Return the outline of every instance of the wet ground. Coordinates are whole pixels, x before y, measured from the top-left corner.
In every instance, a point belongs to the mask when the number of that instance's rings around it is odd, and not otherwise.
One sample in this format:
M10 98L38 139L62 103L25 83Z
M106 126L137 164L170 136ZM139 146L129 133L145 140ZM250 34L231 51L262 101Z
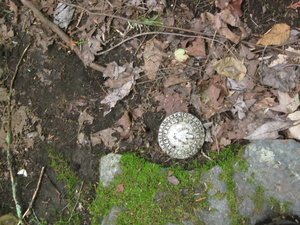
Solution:
M135 152L153 162L168 166L180 163L188 170L194 160L205 164L206 158L200 154L188 160L174 160L161 153L157 141L157 132L159 125L165 116L163 112L156 112L157 102L154 98L155 93L163 86L161 78L149 83L147 78L142 76L138 79L135 87L130 94L117 104L107 116L102 115L107 109L101 102L107 93L104 83L104 79L101 73L84 66L77 56L58 42L51 45L46 52L34 47L35 37L27 34L19 26L15 25L14 44L6 42L0 45L1 68L3 72L0 76L1 87L8 88L21 55L28 44L32 43L21 62L14 86L14 110L22 109L13 119L21 118L20 128L14 139L16 144L13 150L15 171L25 168L28 174L27 178L18 176L17 180L20 193L22 207L27 208L34 192L42 166L46 167L45 174L33 207L36 217L31 215L31 218L44 218L48 224L55 224L59 219L59 212L68 215L67 188L65 183L57 178L57 174L50 165L49 149L55 149L56 153L66 158L71 169L84 182L81 189L87 205L95 196L93 187L97 184L99 174L98 169L100 156L112 152L124 153L129 152ZM253 36L264 33L275 24L285 22L295 29L300 27L300 11L285 8L295 1L261 0L259 1L244 1L242 5L243 19L251 29ZM117 127L118 121L127 110L131 124L131 129L134 138L129 141L118 133L112 134L111 139L116 144L109 149L105 142L93 146L87 137L91 134L112 127ZM14 204L12 200L11 187L6 161L5 144L1 141L0 164L0 190L1 194L0 215L10 212L14 212ZM104 65L113 61L122 64L133 62L134 66L138 66L142 63L141 59L125 49L120 47L97 59L98 63ZM167 4L170 10L173 6L173 13L178 16L183 16L179 6L184 3L193 12L195 17L199 17L200 13L206 11L214 12L217 10L210 1L169 1ZM90 217L88 208L83 208L81 214L86 215L83 224L89 224ZM6 115L5 110L6 104L4 100L1 104L1 115L3 119ZM24 136L33 135L34 145L30 144ZM210 144L205 144L204 149L205 153L210 153ZM9 10L5 2L1 2L0 8ZM87 113L83 120L78 120L83 113ZM139 117L137 108L144 112ZM34 219L30 219L31 224L38 224ZM191 106L189 110L197 114ZM79 134L83 135L82 139L78 139ZM93 117L92 121L88 116Z

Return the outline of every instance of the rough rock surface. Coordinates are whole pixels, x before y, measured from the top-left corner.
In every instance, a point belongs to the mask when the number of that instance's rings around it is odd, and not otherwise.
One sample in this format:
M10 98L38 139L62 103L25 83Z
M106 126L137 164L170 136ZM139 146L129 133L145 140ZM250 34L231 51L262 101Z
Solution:
M247 146L240 161L246 162L247 170L241 172L237 162L234 166L234 173L233 178L236 185L235 195L238 207L237 212L245 218L245 224L255 224L268 218L275 217L282 211L286 214L300 217L300 144L292 140L262 140L251 143ZM227 197L227 193L233 190L228 190L227 184L222 180L221 175L224 169L219 166L216 166L200 176L203 183L210 183L211 188L207 191L208 197L207 199L210 204L210 210L199 210L199 218L204 224L225 225L235 224L231 217L232 213L229 202ZM101 180L103 184L112 182L113 174L120 173L121 169L118 163L122 155L109 154L101 159ZM115 206L111 212L114 218L111 223L107 222L111 214L104 219L106 225L112 225L116 224ZM191 221L187 221L189 225L196 224Z
M249 164L249 168L247 172L237 172L234 176L235 181L237 184L237 194L241 204L239 210L242 215L250 218L251 224L253 224L276 214L271 209L271 199L275 199L282 208L281 210L286 210L290 212L290 214L300 216L300 144L292 140L266 140L264 141L258 141L251 144L246 148L244 156ZM264 190L264 196L265 200L263 205L259 206L260 210L255 210L253 198L258 187L262 187Z
M121 166L119 163L122 156L123 155L118 154L110 153L107 155L102 157L100 161L100 181L101 181L103 186L106 187L107 187L113 182L114 178L117 174L121 174L122 171Z

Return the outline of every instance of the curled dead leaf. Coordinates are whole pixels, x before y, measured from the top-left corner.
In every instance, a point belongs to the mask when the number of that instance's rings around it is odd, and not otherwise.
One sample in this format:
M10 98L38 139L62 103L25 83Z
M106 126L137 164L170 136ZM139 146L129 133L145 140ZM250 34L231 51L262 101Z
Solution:
M281 24L275 24L268 32L264 34L262 38L258 40L257 44L266 45L264 46L271 45L280 45L284 43L289 39L290 35L290 26L284 23L279 23Z
M223 59L222 59L213 63L213 66L219 75L224 75L233 79L239 81L243 80L246 74L247 70L245 66L241 61L236 59L232 57L228 57Z

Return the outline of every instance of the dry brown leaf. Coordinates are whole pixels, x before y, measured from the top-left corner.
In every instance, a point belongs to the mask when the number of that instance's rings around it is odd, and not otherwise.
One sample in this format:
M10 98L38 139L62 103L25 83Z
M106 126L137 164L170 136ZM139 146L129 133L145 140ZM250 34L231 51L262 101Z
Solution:
M117 138L111 135L114 134L116 131L112 128L108 128L92 134L91 134L90 138L92 145L93 146L103 143L105 146L111 149L112 148L116 145Z
M105 86L113 89L118 88L119 88L129 81L133 79L135 80L139 77L139 73L143 71L141 69L137 67L133 67L133 62L124 64L123 66L118 66L116 62L112 62L107 65L107 66L103 74L103 77L108 78L105 82L104 84Z
M196 57L206 57L206 52L204 39L200 38L191 38L189 39L182 42L183 49L184 47L187 51L188 55Z
M145 49L143 53L144 65L144 71L147 77L151 80L155 79L161 63L163 58L163 57L167 57L167 54L162 51L162 47L163 43L160 41L156 39L152 39L146 43Z
M94 119L95 118L87 113L87 109L86 107L84 111L80 113L78 120L79 128L81 128L85 122L88 124L92 124Z
M111 108L113 108L119 100L123 99L125 97L129 94L133 87L135 83L134 79L132 79L119 88L117 88L110 92L101 102L101 104L105 104L109 105L110 109L108 111L104 112L104 116L108 113L110 112Z
M124 184L118 184L116 191L117 192L123 192L124 190Z
M139 104L138 108L135 108L132 112L133 119L135 120L142 117L144 113L144 111L141 104L140 106Z
M291 98L288 93L283 93L285 92L278 91L278 95L279 105L275 106L271 108L274 112L275 111L286 113L291 113L295 111L300 105L299 95L298 93L293 97Z
M176 93L169 89L168 88L165 94L161 93L156 94L155 96L155 100L159 101L159 106L157 107L157 111L165 110L166 114L166 116L170 115L176 112L187 112L188 110L188 103L185 98L185 97L181 95L178 93Z
M246 74L247 70L245 66L241 61L236 59L232 57L228 57L223 59L222 59L213 63L213 66L219 75L224 75L233 79L239 81L243 80Z
M280 131L285 130L292 126L292 124L291 122L279 121L270 121L272 122L267 122L264 124L260 126L253 132L249 135L244 138L244 139L251 140L272 139L276 139L279 137L280 137L278 133Z
M274 106L276 104L274 100L274 98L268 97L265 98L255 103L252 107L254 111L257 111L261 109L267 109Z
M284 23L274 25L266 34L264 34L262 38L258 40L257 44L266 45L264 46L271 45L280 45L284 43L289 39L290 35L290 26Z
M288 134L289 138L293 138L299 140L300 140L300 111L295 111L297 112L292 113L287 116L287 118L294 122L294 126L290 127L288 131Z
M9 0L8 3L10 10L14 12L15 15L14 15L12 23L15 24L17 24L18 16L18 7L13 1Z
M117 122L118 125L122 126L123 130L123 132L121 132L121 139L125 139L129 137L131 133L131 122L128 111L126 110L123 115Z
M166 179L168 179L168 181L175 185L177 185L181 182L174 176L170 176Z
M164 84L165 87L169 87L177 84L184 83L188 81L188 79L180 76L172 75L170 74L167 79L164 83Z

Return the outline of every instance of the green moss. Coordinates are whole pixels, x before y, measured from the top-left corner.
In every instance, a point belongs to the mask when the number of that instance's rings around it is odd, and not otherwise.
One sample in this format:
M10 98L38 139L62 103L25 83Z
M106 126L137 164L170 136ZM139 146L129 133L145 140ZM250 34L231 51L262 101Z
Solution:
M226 183L227 192L221 195L227 198L230 208L231 213L230 214L231 224L234 225L242 224L245 222L245 218L239 213L238 206L238 200L236 194L236 184L233 178L235 171L234 165L238 165L237 170L240 171L247 171L249 166L246 162L242 157L244 147L239 145L231 145L222 150L222 152L215 160L219 166L221 166L223 171L220 176L220 180Z
M49 156L51 160L50 164L52 168L53 168L57 175L57 179L66 182L67 192L66 191L66 196L68 200L69 206L69 210L68 215L63 215L61 212L60 221L55 222L57 223L55 224L81 224L82 219L83 220L78 213L75 213L75 209L79 201L82 202L83 200L82 201L83 196L79 197L80 190L79 183L80 185L80 180L75 173L71 170L70 166L69 159L65 158L62 154L57 152L54 148L49 148L48 150Z
M260 186L258 186L256 190L256 192L254 196L252 198L253 202L254 200L255 209L255 213L259 213L263 211L265 203L265 191L266 191L264 187Z
M97 198L92 205L91 210L94 216L93 224L98 224L114 205L121 207L125 210L119 215L118 224L138 224L154 224L164 224L168 222L177 222L183 220L190 220L197 221L196 211L208 205L204 197L208 197L204 191L204 186L195 186L200 184L200 177L192 173L174 168L164 169L159 165L148 162L134 154L126 154L121 158L122 168L122 174L115 179L115 183L108 188L104 188L100 184L97 189ZM168 181L168 176L175 176L180 182L177 186Z
M290 206L293 204L289 202L282 203L278 200L273 197L270 197L270 201L273 211L277 212L279 214L289 214L290 210Z
M206 198L208 197L207 190L213 188L211 183L204 184L201 180L201 174L219 164L223 169L222 179L226 182L229 191L226 195L228 199L232 212L232 221L237 221L236 224L241 221L241 216L237 211L238 206L235 194L236 187L233 178L234 170L233 166L237 161L241 159L237 154L242 150L241 146L231 146L223 150L219 153L214 153L209 155L213 160L204 165L199 165L195 161L193 166L199 166L190 172L182 169L186 165L175 165L171 168L163 168L159 165L149 162L135 154L126 154L121 157L122 170L122 174L117 177L112 185L108 188L103 188L101 184L97 187L97 196L90 209L93 215L93 224L100 224L102 220L110 211L113 206L117 206L122 207L123 211L118 216L118 224L165 224L168 222L175 222L189 220L201 224L198 220L197 211L210 208L210 206ZM175 176L180 182L177 186L168 181L168 176ZM246 163L242 162L239 167L244 171L246 167ZM225 194L219 197L225 198Z

